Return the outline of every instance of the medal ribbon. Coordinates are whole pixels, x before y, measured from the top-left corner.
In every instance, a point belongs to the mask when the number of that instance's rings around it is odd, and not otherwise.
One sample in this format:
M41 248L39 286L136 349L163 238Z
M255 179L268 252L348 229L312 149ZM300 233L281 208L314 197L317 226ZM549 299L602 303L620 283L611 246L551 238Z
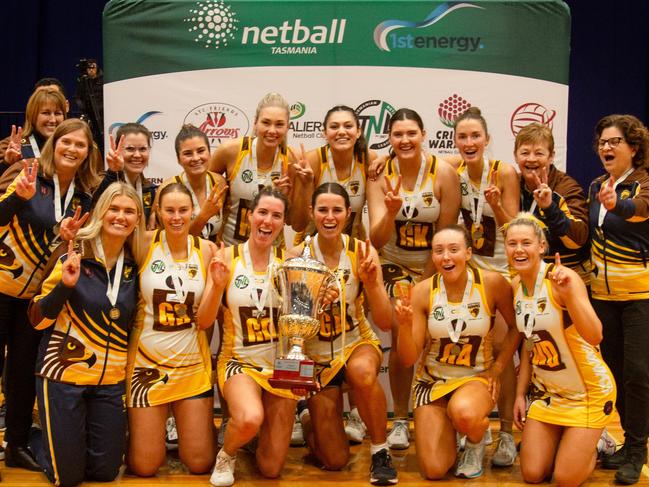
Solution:
M254 138L251 145L250 158L251 163L252 179L253 184L256 184L255 191L255 196L259 186L266 186L272 184L272 180L269 180L273 169L278 159L279 153L279 148L277 149L273 158L273 163L271 167L263 177L263 181L259 179L258 166L258 162L256 156L257 142L257 138Z
M473 222L472 227L477 228L480 226L483 212L486 200L483 188L486 187L488 175L490 167L489 161L485 156L483 159L483 167L480 186L475 190L468 174L468 169L461 174L467 185L467 189L471 191L473 197L477 194L477 202L472 202L469 209L470 209L471 215Z
M602 228L601 227L608 211L601 202L599 206L598 217L598 227ZM615 190L619 184L625 180L635 169L633 166L627 170L619 179L614 182L613 186L613 190ZM606 183L602 183L602 185Z
M54 201L55 217L56 221L60 223L63 217L65 209L67 208L72 198L74 191L75 186L73 179L70 183L67 191L62 210L61 201L61 194L59 180L58 176L55 172L53 176L54 186Z
M161 240L163 252L166 258L173 263L169 267L169 273L170 273L178 301L184 304L188 295L186 288L180 279L179 274L179 265L173 257L167 243L166 232L163 230ZM187 261L190 260L192 253L192 239L188 235L187 240Z
M266 304L270 288L270 282L269 275L273 262L274 255L271 248L270 251L266 271L260 283L257 282L257 276L254 270L253 264L249 248L249 243L247 240L243 245L243 261L246 268L249 271L248 276L252 285L251 289L250 296L256 308L260 314L264 311ZM272 309L270 313L272 317Z
M124 250L123 247L116 262L114 279L111 283L109 268L107 266L105 254L101 240L99 236L94 240L97 256L101 259L104 264L107 276L107 290L106 295L113 309L116 305L117 299L121 282L124 260Z
M351 182L352 178L357 166L357 161L355 155L352 156L352 164L350 170L349 176L344 183L343 183L341 178L338 177L335 166L332 152L330 147L327 147L327 158L329 170L332 177L334 182L335 181L342 185L347 192L350 193L348 187Z
M529 339L531 337L535 324L535 318L537 313L538 307L538 300L540 296L541 289L543 285L545 271L547 266L545 262L541 260L539 271L537 275L534 287L532 298L532 310L530 311L528 319L526 323L524 323L524 331L525 337Z
M30 145L34 154L35 159L36 158L40 158L41 154L36 140L34 135L32 133L29 138Z
M411 194L403 194L405 206L404 212L407 220L410 220L414 214L415 208L420 199L421 193L420 187L422 183L426 166L426 157L422 152L420 166L416 181L412 192L407 192ZM401 175L398 158L394 158L396 174ZM403 188L404 193L407 191ZM403 186L403 180L402 182L402 188Z
M468 300L472 294L473 282L473 277L471 272L467 269L467 282L464 290L461 304L459 305L460 311L458 319L455 326L453 324L451 318L450 320L451 315L446 288L442 277L440 277L440 282L439 303L443 308L445 316L449 317L446 324L449 337L454 344L457 343L460 337L462 329L462 325L464 324L468 314Z

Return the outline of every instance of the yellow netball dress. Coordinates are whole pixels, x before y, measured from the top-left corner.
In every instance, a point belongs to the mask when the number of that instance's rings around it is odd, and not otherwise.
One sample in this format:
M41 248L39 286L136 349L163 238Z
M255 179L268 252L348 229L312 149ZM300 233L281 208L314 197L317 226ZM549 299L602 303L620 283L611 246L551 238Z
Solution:
M476 375L491 367L493 360L493 326L495 314L488 306L482 273L478 268L467 267L468 279L462 303L451 303L446 300L443 280L439 274L435 274L430 280L428 327L428 344L417 371L413 388L413 408L429 404L453 391L462 385L472 380L487 381Z
M437 174L438 159L433 155L423 156L416 182L413 191L407 191L401 186L399 193L404 202L401 209L395 218L394 229L388 241L380 250L380 255L384 280L388 294L394 298L395 284L400 281L408 281L412 286L422 273L425 265L429 258L435 226L440 214L440 204L434 193L434 185ZM400 174L398 159L390 158L387 162L384 172L394 188Z
M498 181L500 167L504 163L495 160L489 161L485 157L484 161L482 178L479 186L470 180L466 164L463 161L458 169L460 179L461 199L461 219L471 236L473 249L472 262L476 267L501 273L506 279L510 280L509 270L504 243L504 236L497 223L492 208L486 201L484 193L495 172L496 182Z
M147 257L140 270L140 289L141 297L135 327L129 342L129 357L127 374L129 381L127 398L129 407L145 407L158 405L198 395L211 389L211 366L209 346L204 330L199 330L195 323L195 314L205 286L206 272L198 237L189 236L187 241L188 249L188 259L180 261L174 260L168 248L164 231L156 231Z
M341 298L337 299L321 316L321 326L318 335L305 343L306 355L316 362L316 374L321 386L326 386L344 366L354 350L361 345L368 344L374 346L381 353L380 342L365 317L363 306L364 298L362 292L362 284L358 276L358 270L356 264L356 252L360 241L342 234L343 247L337 268L333 271L336 275L344 291L345 329L343 337ZM318 234L312 241L311 246L312 252L316 259L324 262L318 243Z
M248 213L252 211L252 202L260 188L271 184L275 180L281 177L282 173L288 170L288 157L286 147L281 147L277 150L272 167L268 170L263 172L259 170L256 158L256 149L257 139L243 136L239 153L231 174L228 175L229 192L228 197L228 214L223 233L223 241L228 245L234 245L244 242L248 239L250 232Z
M530 393L532 401L527 417L547 423L573 427L602 428L610 421L616 395L616 388L614 380L598 349L584 340L574 326L566 308L558 305L552 293L552 283L548 277L554 266L542 262L538 278L544 279L540 288L533 296L526 296L521 285L517 287L514 299L517 327L519 331L530 337L525 342L532 356L533 373Z
M278 338L277 334L279 298L272 289L270 268L274 263L280 264L282 260L281 250L273 248L269 257L268 268L263 272L255 272L253 268L247 243L227 248L231 253L231 272L224 296L219 319L222 340L218 361L218 376L219 386L222 391L226 380L238 374L247 374L264 389L278 396L289 398L297 398L288 390L273 388L267 380L273 376L274 362L278 348Z

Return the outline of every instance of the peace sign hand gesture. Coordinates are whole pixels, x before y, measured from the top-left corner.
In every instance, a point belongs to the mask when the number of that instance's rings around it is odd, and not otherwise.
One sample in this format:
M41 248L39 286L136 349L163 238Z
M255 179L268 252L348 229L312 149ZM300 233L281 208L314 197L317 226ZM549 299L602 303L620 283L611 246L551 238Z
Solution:
M17 196L26 201L30 200L36 194L36 183L39 164L37 159L32 163L28 160L23 160L23 169L17 178L17 184L16 182L15 192Z
M80 256L74 249L74 241L70 240L68 244L67 260L62 264L62 281L65 286L72 289L78 281L80 274Z
M288 197L290 194L292 186L291 179L287 171L282 168L281 177L275 179L272 183L275 188L276 188L286 196Z
M386 187L383 190L385 196L384 201L389 214L393 217L396 217L401 208L403 204L403 199L399 194L402 179L400 174L397 179L396 185L392 187L390 179L386 176L384 176L385 184Z
M17 130L15 125L12 125L11 133L9 139L9 143L4 156L6 164L10 165L15 163L22 159L22 127L18 126Z
M215 184L210 191L210 192L200 208L200 212L204 215L206 220L219 213L223 205L224 196L229 186L224 185L219 189L218 185Z
M485 198L491 207L494 209L498 208L501 204L501 192L500 188L496 185L496 171L493 171L490 176L489 181L489 185L484 191Z
M373 258L372 252L372 248L369 238L363 243L359 243L357 251L357 267L360 280L362 281L365 287L371 287L377 283L378 275L378 267L376 262Z
M533 192L533 196L539 208L544 209L548 208L552 202L552 191L548 185L547 169L544 166L541 171L541 178L534 172L534 180L537 188Z
M73 217L66 217L61 221L59 234L62 240L67 241L72 241L76 236L80 228L82 227L89 217L89 212L87 212L81 217L81 206L77 206L75 213Z
M125 137L121 137L116 147L114 137L110 134L110 148L106 156L107 163L110 170L116 172L124 170L123 146Z
M227 282L230 272L230 270L226 262L225 251L225 247L222 241L218 250L215 245L211 246L212 257L209 266L209 274L213 282L214 288L223 288Z
M306 151L302 142L300 145L300 152L297 156L291 147L289 149L293 157L296 161L293 163L293 167L298 177L299 177L303 184L308 184L312 182L314 178L313 170L312 169L306 158Z

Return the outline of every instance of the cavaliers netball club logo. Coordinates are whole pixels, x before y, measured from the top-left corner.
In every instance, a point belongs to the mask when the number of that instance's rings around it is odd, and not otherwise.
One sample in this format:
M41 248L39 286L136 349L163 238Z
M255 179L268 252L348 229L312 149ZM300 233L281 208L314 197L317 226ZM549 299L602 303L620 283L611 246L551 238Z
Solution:
M519 106L512 114L510 122L510 128L513 135L516 136L523 127L534 122L546 125L552 130L553 122L556 115L556 111L548 108L536 102L530 102Z
M240 21L236 17L236 13L232 11L231 7L222 0L206 0L197 2L195 7L189 10L189 16L183 20L191 25L187 31L194 35L194 42L203 44L204 48L212 48L217 49L228 45L228 41L234 39L234 35L238 28L236 24Z
M442 124L450 128L454 127L456 119L463 113L471 107L471 104L465 99L457 94L453 94L439 104L437 113Z

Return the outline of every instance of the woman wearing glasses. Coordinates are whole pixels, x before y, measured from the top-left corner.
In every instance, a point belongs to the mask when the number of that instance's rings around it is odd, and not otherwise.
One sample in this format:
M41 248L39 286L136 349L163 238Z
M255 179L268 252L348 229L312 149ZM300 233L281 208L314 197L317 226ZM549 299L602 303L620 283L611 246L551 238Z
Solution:
M152 135L144 125L137 123L126 123L118 129L114 141L111 137L111 145L106 157L108 168L100 185L93 195L93 204L97 201L99 197L110 184L119 180L127 181L135 188L142 202L144 210L144 221L149 230L155 228L155 219L150 222L151 216L151 211L155 197L157 185L150 183L144 175L143 172L149 163Z
M649 132L642 122L632 115L609 115L599 121L595 130L595 146L606 172L591 183L589 191L590 212L591 254L595 267L591 283L593 306L603 325L602 353L618 385L616 403L625 437L624 446L602 463L605 468L617 469L616 478L620 483L632 484L637 482L647 455L647 440L649 435L649 327L646 320L649 315L649 208Z

